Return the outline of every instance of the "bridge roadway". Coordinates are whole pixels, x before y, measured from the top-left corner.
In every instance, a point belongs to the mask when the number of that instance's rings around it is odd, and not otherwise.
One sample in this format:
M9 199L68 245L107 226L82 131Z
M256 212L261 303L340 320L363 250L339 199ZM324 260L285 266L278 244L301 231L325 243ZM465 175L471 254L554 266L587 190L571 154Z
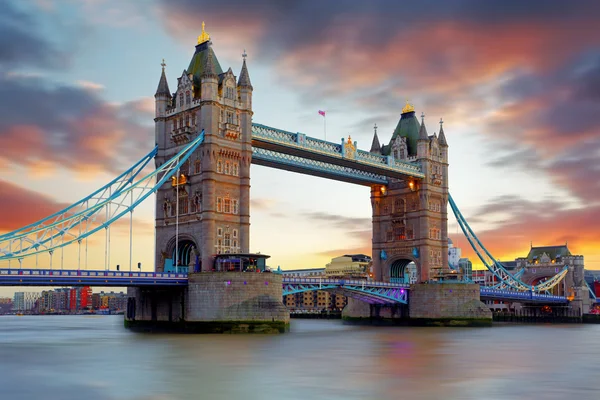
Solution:
M0 269L0 286L89 286L112 287L185 286L188 282L186 273L139 272L94 270L60 270L38 269ZM390 304L407 302L410 285L406 284L354 280L283 277L283 295L319 290L327 290L334 291L372 303ZM521 292L481 287L481 300L497 300L530 302L539 303L568 303L566 297L528 292Z

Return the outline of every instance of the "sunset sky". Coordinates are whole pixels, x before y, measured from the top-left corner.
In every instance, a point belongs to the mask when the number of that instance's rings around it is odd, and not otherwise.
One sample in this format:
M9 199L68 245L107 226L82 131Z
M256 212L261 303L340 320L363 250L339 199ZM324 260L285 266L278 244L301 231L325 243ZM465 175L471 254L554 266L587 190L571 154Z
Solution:
M323 119L317 110L327 110L327 140L337 141L350 134L362 149L369 150L376 122L380 141L388 143L407 98L424 115L429 134L438 131L441 116L449 148L451 194L482 241L497 259L507 260L527 254L531 242L536 245L568 244L571 252L584 255L587 269L600 268L600 1L514 1L486 2L478 0L368 1L126 0L0 0L0 232L16 229L76 201L116 176L154 146L154 96L164 57L171 90L191 58L204 20L221 66L239 76L244 48L254 91L254 122L323 138ZM371 214L368 188L256 166L252 166L251 249L271 255L270 265L284 269L322 267L334 256L356 251L370 254ZM147 271L152 269L154 198L134 213L134 262L141 261ZM128 265L128 225L113 230L111 265ZM465 255L476 258L450 215L449 232ZM90 240L91 257L102 270L104 236ZM72 250L64 254L72 263L76 253Z

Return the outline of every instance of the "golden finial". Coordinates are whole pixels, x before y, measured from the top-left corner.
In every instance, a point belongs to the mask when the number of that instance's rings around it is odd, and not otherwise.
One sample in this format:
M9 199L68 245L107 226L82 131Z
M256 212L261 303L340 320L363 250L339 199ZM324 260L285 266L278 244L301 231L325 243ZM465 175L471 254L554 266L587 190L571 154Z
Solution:
M205 30L205 24L206 23L202 22L202 32L200 36L198 36L198 39L197 44L201 44L210 40L210 36Z
M349 144L352 144L351 136L349 134L348 139L347 143Z
M409 104L409 103L407 99L405 107L402 109L402 113L414 112L415 110L413 105Z

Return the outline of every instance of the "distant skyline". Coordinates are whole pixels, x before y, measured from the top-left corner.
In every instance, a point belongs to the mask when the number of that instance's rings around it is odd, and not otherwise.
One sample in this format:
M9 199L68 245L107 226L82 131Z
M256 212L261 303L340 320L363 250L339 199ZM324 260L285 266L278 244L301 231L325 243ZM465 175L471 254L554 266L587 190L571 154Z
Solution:
M451 194L472 227L495 257L507 261L527 254L530 246L568 244L571 252L584 255L587 269L600 269L600 30L600 1L519 1L485 2L469 0L298 2L223 0L219 1L173 0L125 1L103 0L28 1L0 0L0 180L0 232L10 231L41 218L81 198L114 177L151 149L154 143L154 96L164 58L171 89L190 61L203 20L221 66L239 75L244 50L254 90L254 122L323 138L323 118L317 111L327 111L327 139L336 142L350 134L362 150L370 148L375 122L381 143L388 143L407 99L424 115L428 133L438 132L441 117L449 147ZM348 253L371 253L371 208L368 188L252 165L251 249L271 255L270 266L288 269L323 267L332 257ZM149 199L134 215L134 266L139 260L146 271L152 269L154 200ZM128 231L125 225L113 230L111 266L128 266ZM477 266L478 260L457 228L453 215L449 215L449 236ZM90 240L90 260L103 269L103 236ZM64 253L71 267L76 259L75 249Z

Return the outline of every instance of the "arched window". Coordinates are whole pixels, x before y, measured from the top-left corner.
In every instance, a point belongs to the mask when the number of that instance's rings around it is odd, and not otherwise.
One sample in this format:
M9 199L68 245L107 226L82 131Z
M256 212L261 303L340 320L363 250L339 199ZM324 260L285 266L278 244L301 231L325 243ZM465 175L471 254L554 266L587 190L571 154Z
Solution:
M222 212L222 198L218 197L217 200L216 204L217 206L217 212Z
M186 91L186 103L188 106L191 102L191 100L190 91Z
M238 214L239 210L238 209L238 200L233 200L233 214ZM234 233L236 232L235 230ZM235 238L235 235L234 236Z
M223 164L222 160L218 160L217 163L217 173L222 173L223 171Z
M228 161L225 162L224 173L227 175L231 174L230 173L230 162Z
M196 160L195 163L195 167L194 172L197 174L201 173L201 162L200 160Z
M233 173L231 173L235 176L238 176L239 172L238 170L239 166L238 168L238 163L234 163L233 166Z

